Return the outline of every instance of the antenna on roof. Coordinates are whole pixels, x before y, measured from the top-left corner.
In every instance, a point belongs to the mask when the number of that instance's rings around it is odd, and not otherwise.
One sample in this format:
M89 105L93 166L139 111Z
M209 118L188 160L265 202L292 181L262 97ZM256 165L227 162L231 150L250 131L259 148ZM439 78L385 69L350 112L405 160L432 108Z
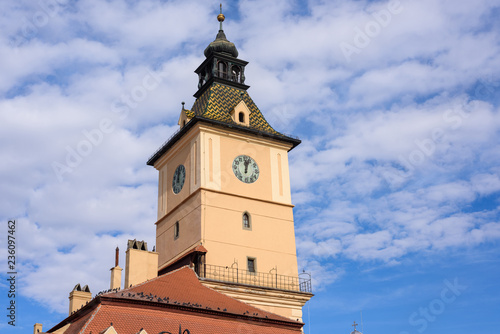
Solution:
M360 312L361 318L361 323L362 331L360 332L364 333L363 326L362 309Z

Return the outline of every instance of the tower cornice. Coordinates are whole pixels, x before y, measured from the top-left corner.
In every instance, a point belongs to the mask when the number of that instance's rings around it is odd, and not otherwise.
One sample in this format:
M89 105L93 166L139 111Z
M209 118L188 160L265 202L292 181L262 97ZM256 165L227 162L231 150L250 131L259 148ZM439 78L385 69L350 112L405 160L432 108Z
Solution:
M154 166L155 162L161 158L166 153L188 132L199 122L201 122L215 126L226 128L245 133L250 134L264 138L288 143L292 145L289 151L301 143L301 140L297 138L293 138L289 136L279 134L274 134L262 131L249 127L241 126L236 124L232 124L203 117L204 116L194 116L186 125L177 132L168 140L151 156L147 162L147 165Z

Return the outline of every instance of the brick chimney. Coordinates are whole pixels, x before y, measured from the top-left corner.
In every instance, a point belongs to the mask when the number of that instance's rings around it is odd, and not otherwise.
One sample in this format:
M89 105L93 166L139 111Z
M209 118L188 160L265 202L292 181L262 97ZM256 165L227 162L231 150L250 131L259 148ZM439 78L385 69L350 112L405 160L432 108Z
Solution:
M116 247L115 260L115 265L114 267L110 269L111 273L111 276L110 289L120 289L121 285L121 277L122 271L123 269L119 267L118 262L119 264L119 249L120 248Z

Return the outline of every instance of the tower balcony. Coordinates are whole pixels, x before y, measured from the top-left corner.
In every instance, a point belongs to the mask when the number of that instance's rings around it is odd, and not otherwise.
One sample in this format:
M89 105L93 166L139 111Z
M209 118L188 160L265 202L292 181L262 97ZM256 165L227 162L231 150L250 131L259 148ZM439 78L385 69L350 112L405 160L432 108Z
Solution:
M229 266L220 266L207 264L196 266L195 270L199 277L203 279L227 283L232 283L259 287L298 292L312 293L311 277L308 273L303 273L297 276L286 276L271 272L253 272L236 268Z

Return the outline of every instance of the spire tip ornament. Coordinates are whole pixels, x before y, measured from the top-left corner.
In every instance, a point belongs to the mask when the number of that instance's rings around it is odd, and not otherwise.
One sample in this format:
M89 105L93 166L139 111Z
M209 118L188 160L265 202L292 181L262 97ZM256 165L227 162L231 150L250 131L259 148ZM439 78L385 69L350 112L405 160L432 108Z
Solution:
M222 12L222 4L220 4L220 14L218 14L217 19L220 23L220 28L219 30L223 31L222 24L222 23L225 19L225 17L223 13Z

